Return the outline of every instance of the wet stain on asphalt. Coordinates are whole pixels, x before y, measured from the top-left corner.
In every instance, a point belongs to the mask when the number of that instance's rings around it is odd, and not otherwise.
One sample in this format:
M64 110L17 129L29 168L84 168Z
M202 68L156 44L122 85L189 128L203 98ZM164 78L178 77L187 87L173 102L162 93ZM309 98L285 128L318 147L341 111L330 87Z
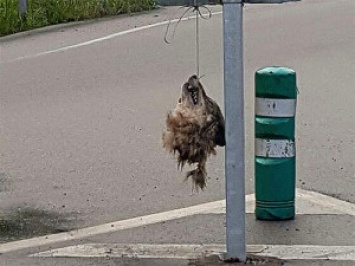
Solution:
M25 207L23 208L17 207L19 208L13 208L0 213L0 243L30 238L43 235L59 233L74 229L74 225L76 221L76 217L71 214L61 214L36 208Z

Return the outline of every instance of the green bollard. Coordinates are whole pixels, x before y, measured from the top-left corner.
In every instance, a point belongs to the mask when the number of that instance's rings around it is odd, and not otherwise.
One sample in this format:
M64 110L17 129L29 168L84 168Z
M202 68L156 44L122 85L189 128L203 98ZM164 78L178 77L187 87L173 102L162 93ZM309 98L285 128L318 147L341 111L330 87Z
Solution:
M256 93L255 110L255 186L256 205L255 214L258 220L286 220L295 218L295 178L296 174L295 139L295 119L297 94L296 73L291 69L284 67L267 67L257 71L255 75L255 89Z

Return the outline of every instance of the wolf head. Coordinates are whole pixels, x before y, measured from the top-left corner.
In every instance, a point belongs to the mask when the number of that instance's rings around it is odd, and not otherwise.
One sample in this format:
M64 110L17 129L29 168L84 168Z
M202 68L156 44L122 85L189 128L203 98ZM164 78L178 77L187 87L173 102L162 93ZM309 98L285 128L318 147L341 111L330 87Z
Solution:
M206 104L206 100L207 96L205 91L197 76L196 75L192 75L188 80L188 81L183 84L181 90L181 94L180 103L186 107L187 108L196 110L197 109L204 109Z
M186 163L190 165L197 163L197 168L187 172L186 179L193 179L194 188L199 189L204 189L207 181L206 162L209 155L216 155L215 146L225 146L225 122L221 111L218 105L212 98L208 97L201 83L196 75L192 75L182 86L179 101L174 110L168 113L166 122L167 128L163 134L163 147L173 154L177 153L177 158L178 168L181 170Z

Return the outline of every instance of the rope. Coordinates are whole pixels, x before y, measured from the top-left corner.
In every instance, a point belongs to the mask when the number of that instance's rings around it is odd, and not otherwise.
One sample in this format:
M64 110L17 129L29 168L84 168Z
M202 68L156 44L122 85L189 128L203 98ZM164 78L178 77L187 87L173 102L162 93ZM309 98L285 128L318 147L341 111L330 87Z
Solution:
M195 6L194 11L196 14L196 24L195 28L196 32L195 34L196 40L196 59L196 73L197 77L200 77L200 60L199 55L200 57L199 37L199 13L198 6ZM194 0L194 2L198 2L195 0Z
M212 11L208 8L205 6L198 6L197 0L194 0L194 6L192 6L186 9L179 18L173 29L172 36L171 40L172 39L173 39L178 26L188 12L195 12L195 45L196 51L195 49L196 59L196 74L200 79L200 50L199 29L199 19L200 17L205 20L211 19L212 15ZM181 8L186 8L184 7L180 7L179 9L173 12L169 20L164 36L164 40L166 44L171 44L171 43L168 39L168 35L171 23L172 23L172 19ZM200 9L204 9L208 12L206 13L202 13ZM191 17L187 17L188 20Z
M169 41L167 36L169 31L170 26L172 22L172 17L174 17L177 11L186 7L180 7L178 10L174 11L169 19L169 20L164 37L164 40L166 44L171 44L171 42ZM183 13L179 18L177 21L173 30L172 39L174 38L177 27L178 26L185 15L187 13L191 10L191 7L189 8L183 12Z

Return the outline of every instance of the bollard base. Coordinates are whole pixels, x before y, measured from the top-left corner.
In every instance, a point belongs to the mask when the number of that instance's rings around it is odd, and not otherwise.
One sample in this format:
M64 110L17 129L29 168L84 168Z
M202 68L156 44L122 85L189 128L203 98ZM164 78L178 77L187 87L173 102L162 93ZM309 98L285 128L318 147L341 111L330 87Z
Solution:
M295 207L275 208L266 208L256 207L255 212L256 219L259 220L274 221L291 220L295 218Z

